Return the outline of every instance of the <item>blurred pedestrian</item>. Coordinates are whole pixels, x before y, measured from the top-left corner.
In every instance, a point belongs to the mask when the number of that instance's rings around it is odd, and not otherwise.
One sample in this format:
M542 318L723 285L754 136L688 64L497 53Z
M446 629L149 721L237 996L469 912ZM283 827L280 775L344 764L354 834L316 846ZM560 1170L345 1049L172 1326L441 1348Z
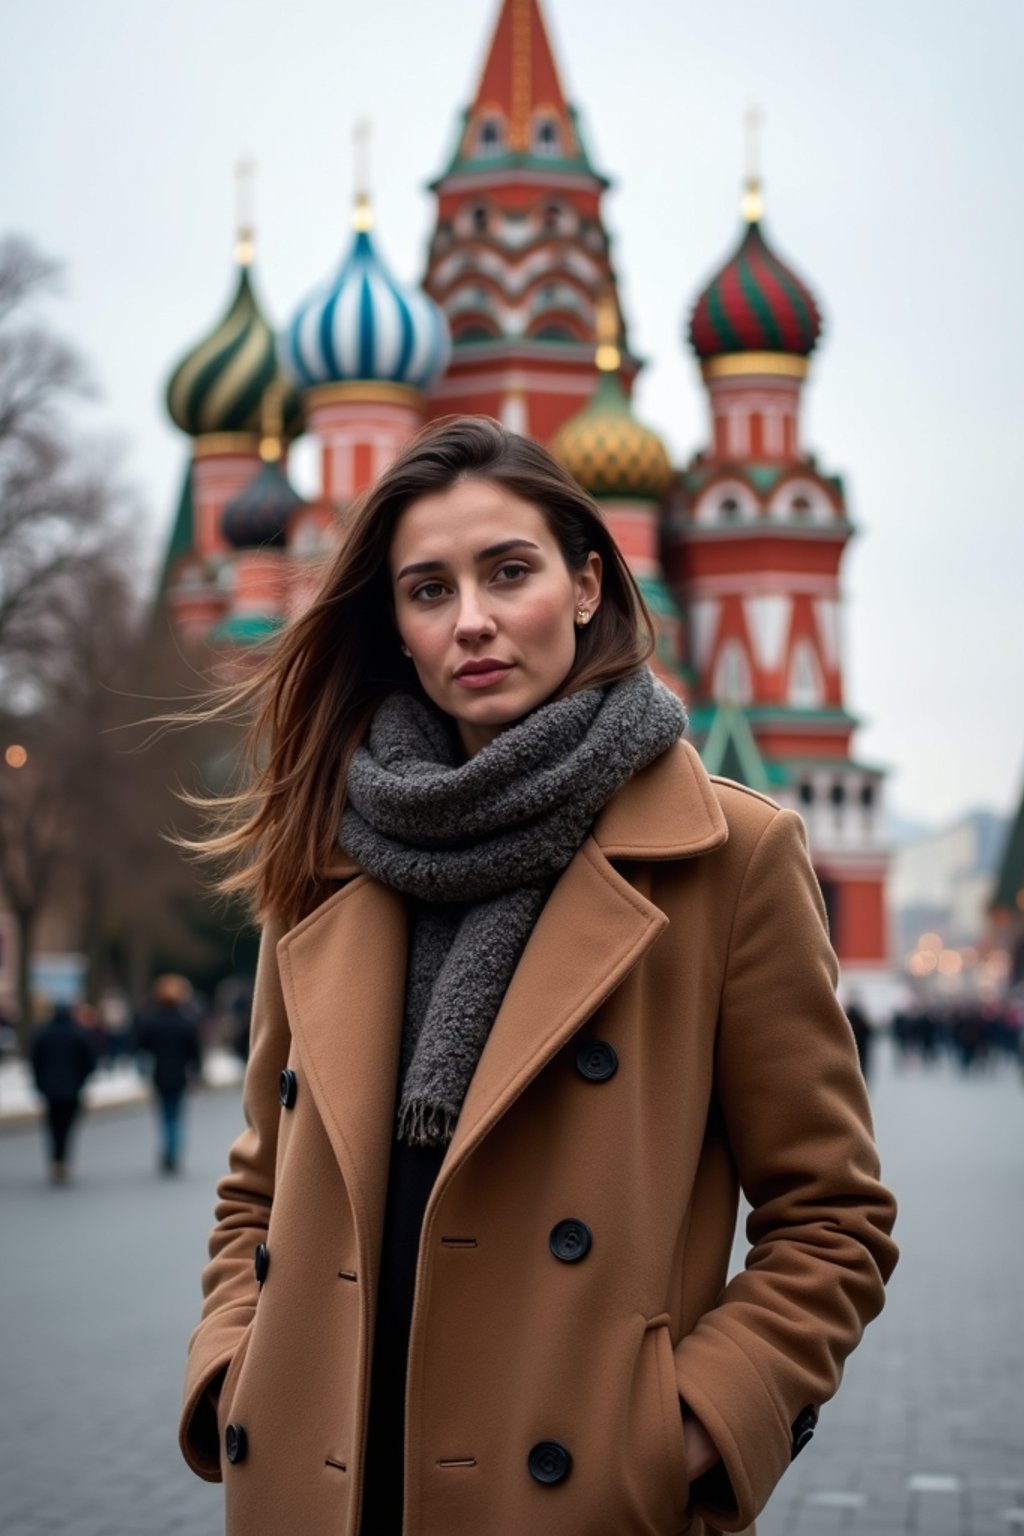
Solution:
M185 977L165 974L153 984L150 1004L140 1017L136 1037L136 1050L148 1059L161 1131L160 1170L168 1175L177 1172L180 1165L184 1103L188 1087L200 1074L201 1056L197 1010L194 1005L192 987Z
M47 1103L46 1129L49 1141L51 1182L58 1184L66 1182L70 1169L70 1137L82 1107L82 1091L96 1064L95 1050L88 1031L77 1022L70 1004L62 1002L56 1004L48 1020L36 1030L32 1043L31 1064L36 1087Z
M873 1039L871 1022L858 1000L852 999L845 1009L854 1037L863 1076L867 1080L870 1069L872 1043Z

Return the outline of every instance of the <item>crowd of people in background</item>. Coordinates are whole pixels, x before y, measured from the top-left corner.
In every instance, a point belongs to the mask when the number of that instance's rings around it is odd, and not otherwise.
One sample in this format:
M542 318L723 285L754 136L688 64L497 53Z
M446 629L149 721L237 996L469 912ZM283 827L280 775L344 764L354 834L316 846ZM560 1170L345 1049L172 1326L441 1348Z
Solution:
M993 1067L1007 1060L1024 1068L1024 1005L1018 1002L960 1001L946 1004L933 1000L923 1000L894 1014L889 1026L899 1066L933 1065L944 1059L952 1059L964 1073Z
M104 998L99 1005L58 1003L36 1031L31 1058L32 1077L45 1105L44 1122L51 1181L67 1183L73 1134L82 1111L84 1087L97 1068L133 1060L151 1082L158 1129L157 1168L162 1175L174 1175L181 1167L184 1108L189 1090L201 1080L203 1053L215 1041L229 1048L244 1064L248 1051L251 993L246 985L236 982L214 1009L207 1006L184 977L169 974L154 981L147 1004L135 1014L119 994ZM886 1025L874 1024L857 998L845 1005L865 1077L869 1078L876 1041L885 1034L892 1038L897 1066L903 1071L951 1060L965 1073L987 1070L1009 1061L1024 1071L1024 1003L920 1000L895 1012Z

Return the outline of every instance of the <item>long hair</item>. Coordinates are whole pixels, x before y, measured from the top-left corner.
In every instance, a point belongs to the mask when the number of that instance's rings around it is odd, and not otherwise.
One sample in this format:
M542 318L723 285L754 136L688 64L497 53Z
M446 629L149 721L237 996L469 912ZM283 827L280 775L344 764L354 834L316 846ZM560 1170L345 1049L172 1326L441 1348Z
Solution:
M508 489L541 510L571 572L582 569L591 550L602 560L602 599L589 625L577 632L576 656L557 696L616 681L636 671L653 651L653 626L642 595L597 506L546 449L484 417L448 417L423 429L347 514L343 540L311 605L275 639L261 667L197 718L245 717L249 723L243 754L241 788L216 798L191 798L215 815L215 830L201 842L185 844L203 858L227 862L229 872L217 882L221 892L242 894L255 914L294 923L322 899L326 889L324 869L337 854L337 834L345 799L348 765L380 700L398 689L423 695L411 660L403 656L395 624L388 557L398 518L415 499L444 491L466 478L480 478Z

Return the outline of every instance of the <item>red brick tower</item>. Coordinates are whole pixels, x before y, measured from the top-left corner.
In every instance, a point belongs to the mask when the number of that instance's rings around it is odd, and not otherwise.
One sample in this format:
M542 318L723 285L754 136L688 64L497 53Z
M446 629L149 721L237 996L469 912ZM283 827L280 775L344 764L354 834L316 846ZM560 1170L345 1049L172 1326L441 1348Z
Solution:
M687 617L694 680L692 730L708 767L768 792L803 815L847 984L879 982L888 971L884 891L887 864L880 769L853 759L851 745L857 721L844 709L840 565L853 528L848 518L842 480L823 471L799 441L802 391L822 322L808 287L774 253L764 236L759 182L752 177L743 202L744 230L737 250L698 297L688 331L707 388L711 418L711 443L682 472L683 506L665 533L669 581Z
M455 412L487 413L544 442L590 398L595 382L593 343L597 297L615 283L608 237L601 218L601 196L610 183L591 166L575 110L567 102L537 0L503 0L474 100L462 118L455 154L433 186L438 206L424 286L447 314L454 349L447 374L431 392L429 413L434 416ZM623 339L622 379L628 393L638 366Z

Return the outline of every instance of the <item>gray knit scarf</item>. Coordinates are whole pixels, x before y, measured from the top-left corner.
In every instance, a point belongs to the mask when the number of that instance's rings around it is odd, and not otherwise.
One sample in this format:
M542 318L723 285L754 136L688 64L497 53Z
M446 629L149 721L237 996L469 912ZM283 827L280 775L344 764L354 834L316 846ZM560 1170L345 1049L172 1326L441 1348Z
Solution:
M555 879L578 851L597 813L630 776L662 754L684 731L687 717L681 703L645 669L613 685L583 691L545 705L504 731L468 761L462 761L449 722L436 708L409 694L395 693L380 705L350 767L340 840L365 871L410 897L410 928L397 1135L413 1145L444 1145L451 1139L469 1084L510 980Z

